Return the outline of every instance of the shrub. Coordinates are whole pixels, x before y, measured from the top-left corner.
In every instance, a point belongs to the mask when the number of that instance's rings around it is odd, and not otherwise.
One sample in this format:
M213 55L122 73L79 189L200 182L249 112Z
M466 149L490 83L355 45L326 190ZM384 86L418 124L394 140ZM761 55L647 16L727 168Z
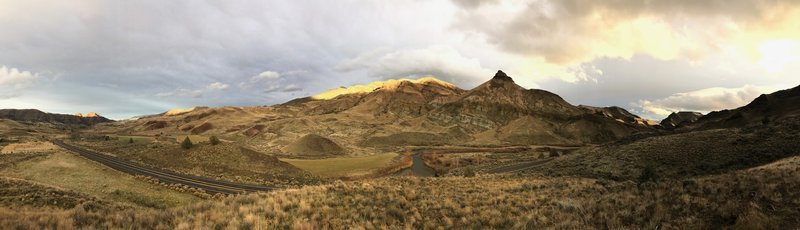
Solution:
M560 155L558 151L554 149L551 149L549 152L549 157L558 157Z
M641 172L640 176L638 178L638 182L641 184L647 182L657 182L658 178L658 176L655 170L652 166L646 166Z
M469 167L465 168L463 175L466 177L474 177L475 175L475 173L473 169L471 168L473 167Z
M129 138L128 144L129 143L134 143L134 142L133 138Z
M209 142L213 145L216 145L220 143L220 141L216 136L212 136L209 138Z
M189 138L188 136L182 141L181 146L182 148L186 149L190 149L193 145L193 144Z

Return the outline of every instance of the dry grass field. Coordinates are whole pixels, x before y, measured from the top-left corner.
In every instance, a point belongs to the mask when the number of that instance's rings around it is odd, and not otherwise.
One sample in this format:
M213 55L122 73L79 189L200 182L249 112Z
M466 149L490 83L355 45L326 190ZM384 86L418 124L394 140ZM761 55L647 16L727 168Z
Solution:
M130 144L126 142L122 143L115 141L82 141L74 143L84 147L113 155L127 160L157 168L162 168L178 172L231 181L266 185L274 187L294 187L309 184L319 183L319 178L307 172L280 160L273 156L251 150L232 143L222 143L215 145L205 143L195 144L191 149L182 149L178 143L158 141L149 144L139 143Z
M617 180L635 180L644 168L653 168L658 175L667 178L687 178L706 175L727 173L734 170L750 168L788 157L800 155L800 118L785 120L770 126L747 129L717 129L643 138L632 142L619 142L591 148L586 148L556 159L546 165L530 169L526 173L537 175L566 176L576 176Z
M0 154L19 153L28 153L49 152L54 150L58 147L49 142L39 141L30 141L32 142L13 143L0 147Z
M372 173L376 170L387 166L391 163L398 157L398 153L385 153L372 156L354 157L342 157L319 159L280 159L280 160L291 164L301 169L308 171L315 175L328 178L345 177L352 177L364 175Z
M135 143L143 144L147 144L152 143L155 139L155 138L147 136L137 136L123 135L120 135L116 136L112 136L119 142L128 143L132 140Z
M175 140L177 143L181 143L187 136L189 138L191 142L196 144L209 141L209 137L200 135L179 135L177 136L176 136Z
M581 229L593 228L700 229L732 228L751 229L770 229L779 226L797 226L800 222L800 193L795 189L800 180L799 158L790 158L766 166L719 175L639 185L635 183L570 177L546 177L536 178L505 175L480 175L472 178L456 177L434 178L396 177L348 182L343 182L228 198L218 201L211 201L160 211L135 212L127 211L88 211L84 208L75 208L49 213L40 213L23 219L6 221L7 226L21 225L56 226L71 224L79 227L128 226L168 229L251 229L256 227L307 229L330 228L397 229L413 228L418 229L459 228L484 229L527 229L536 228ZM88 218L92 220L79 223L69 221Z
M12 166L0 168L0 175L33 181L75 191L97 197L101 199L146 207L161 208L173 207L192 203L201 199L187 193L180 193L165 187L153 184L107 167L76 155L62 151L57 151L34 159L27 159L23 161L19 161Z

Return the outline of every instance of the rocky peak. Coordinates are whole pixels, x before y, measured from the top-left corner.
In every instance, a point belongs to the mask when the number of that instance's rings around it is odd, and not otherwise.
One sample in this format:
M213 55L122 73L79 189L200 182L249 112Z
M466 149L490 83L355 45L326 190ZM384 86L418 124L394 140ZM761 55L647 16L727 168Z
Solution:
M492 80L496 80L509 81L513 82L513 79L510 77L505 73L501 70L498 70L498 71L494 76L492 79Z

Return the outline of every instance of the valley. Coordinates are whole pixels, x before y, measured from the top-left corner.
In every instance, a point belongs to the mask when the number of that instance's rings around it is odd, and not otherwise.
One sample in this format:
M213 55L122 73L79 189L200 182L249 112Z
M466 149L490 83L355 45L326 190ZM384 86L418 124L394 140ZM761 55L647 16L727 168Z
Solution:
M250 229L259 227L304 229L360 227L366 229L422 229L641 228L672 229L695 228L763 228L800 225L800 194L794 189L800 182L800 110L793 106L800 94L796 88L765 95L743 107L696 117L694 113L677 113L660 122L644 119L618 107L574 106L557 95L544 90L523 88L500 70L490 80L468 91L434 78L392 80L342 88L272 106L244 107L199 107L180 109L119 121L102 120L100 115L75 117L6 110L0 113L0 202L0 228L70 228L208 229L213 228Z

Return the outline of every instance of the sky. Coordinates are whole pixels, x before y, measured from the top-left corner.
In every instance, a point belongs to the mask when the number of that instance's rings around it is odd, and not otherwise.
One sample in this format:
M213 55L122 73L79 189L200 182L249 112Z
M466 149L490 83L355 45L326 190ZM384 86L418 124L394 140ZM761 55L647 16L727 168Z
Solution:
M93 0L78 1L0 0L0 108L33 108L56 113L96 112L113 120L195 106L251 106L272 105L300 97L311 96L333 88L389 79L434 76L468 90L490 79L497 70L504 70L522 87L543 89L559 94L570 103L598 106L620 106L646 118L662 119L671 112L688 110L705 112L742 106L761 94L800 85L800 0L683 0L663 1L641 0L484 0L419 0L255 1L145 0L141 1Z

